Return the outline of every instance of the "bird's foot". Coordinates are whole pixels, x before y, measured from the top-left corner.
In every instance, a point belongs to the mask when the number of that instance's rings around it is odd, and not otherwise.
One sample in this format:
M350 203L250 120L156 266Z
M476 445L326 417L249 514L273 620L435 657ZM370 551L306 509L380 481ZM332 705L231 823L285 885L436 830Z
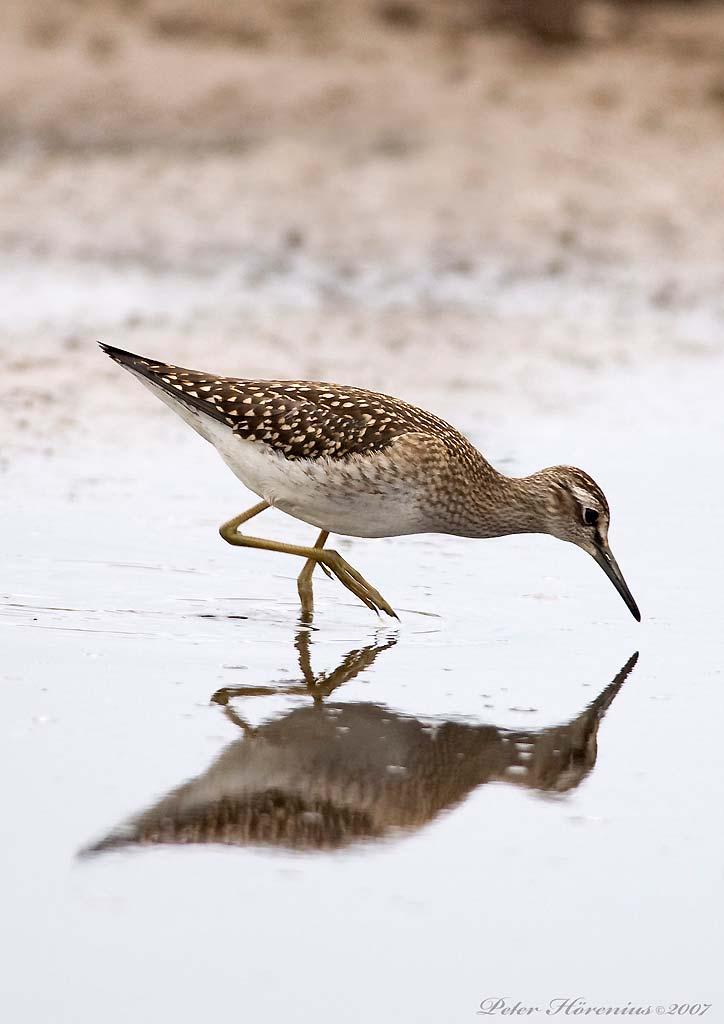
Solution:
M325 550L319 559L321 565L325 567L349 590L370 609L378 612L383 611L391 617L399 618L394 610L376 589L369 584L336 550Z

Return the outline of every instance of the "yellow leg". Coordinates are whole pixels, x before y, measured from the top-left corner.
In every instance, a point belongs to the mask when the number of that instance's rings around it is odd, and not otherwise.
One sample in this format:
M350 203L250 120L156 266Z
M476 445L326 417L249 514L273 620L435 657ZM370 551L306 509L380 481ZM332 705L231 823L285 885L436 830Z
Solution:
M311 622L313 617L313 596L312 575L317 563L314 559L309 558L305 564L297 580L297 586L302 608L301 617L302 622ZM324 547L329 535L328 531L322 530L319 535L314 545L314 549L320 549Z
M245 512L223 524L218 530L221 536L228 544L295 555L320 564L331 572L349 590L371 609L377 611L382 610L391 616L397 618L396 613L375 588L370 585L337 551L324 549L320 546L308 547L248 536L238 532L238 527L242 524L269 507L268 502L262 501Z

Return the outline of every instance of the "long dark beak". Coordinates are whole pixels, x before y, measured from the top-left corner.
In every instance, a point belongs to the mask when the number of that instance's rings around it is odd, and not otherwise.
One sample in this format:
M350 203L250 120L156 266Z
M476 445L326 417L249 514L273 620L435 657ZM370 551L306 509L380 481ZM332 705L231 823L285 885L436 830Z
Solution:
M594 558L609 578L636 620L641 622L641 615L638 607L627 585L620 569L608 545L603 543L598 543L593 554Z

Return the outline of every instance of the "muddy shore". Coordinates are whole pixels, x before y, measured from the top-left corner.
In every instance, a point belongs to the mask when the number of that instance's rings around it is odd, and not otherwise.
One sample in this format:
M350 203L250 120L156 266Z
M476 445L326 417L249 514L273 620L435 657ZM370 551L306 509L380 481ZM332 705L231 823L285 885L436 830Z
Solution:
M67 431L116 431L117 419L158 415L143 396L121 386L93 344L96 338L172 361L243 375L309 377L362 383L477 418L513 398L547 409L588 391L601 369L644 365L660 357L687 360L722 348L724 316L722 191L724 11L715 5L649 11L624 37L596 38L571 51L551 52L518 37L492 32L445 33L433 19L409 31L392 31L355 3L312 43L282 3L270 9L253 46L240 31L226 39L210 12L206 32L165 31L180 5L57 6L5 4L0 56L7 73L0 84L0 260L0 404L4 449L50 447Z

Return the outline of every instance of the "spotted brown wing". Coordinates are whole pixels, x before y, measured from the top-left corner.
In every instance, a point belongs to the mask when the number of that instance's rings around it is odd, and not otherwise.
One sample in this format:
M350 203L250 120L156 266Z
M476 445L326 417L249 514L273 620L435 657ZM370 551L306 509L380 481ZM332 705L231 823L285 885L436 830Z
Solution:
M153 361L107 346L101 346L112 358L144 377L181 404L227 425L241 438L262 442L291 459L347 456L381 451L397 438L412 432L439 429L443 422L430 414L391 397L357 388L307 381L258 381L217 376Z

